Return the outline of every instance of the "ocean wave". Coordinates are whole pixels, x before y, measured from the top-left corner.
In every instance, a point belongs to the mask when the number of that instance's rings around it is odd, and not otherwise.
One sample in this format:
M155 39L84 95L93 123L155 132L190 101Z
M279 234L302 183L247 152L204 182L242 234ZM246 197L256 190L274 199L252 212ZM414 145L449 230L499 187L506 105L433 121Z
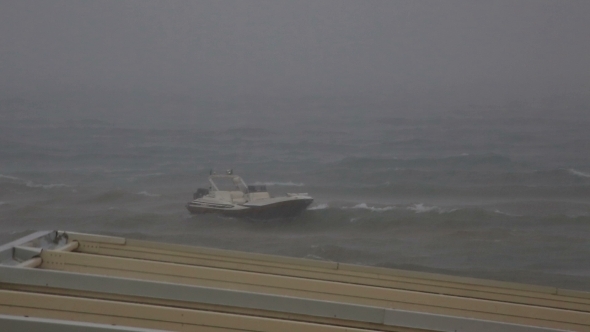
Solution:
M573 175L580 176L578 177L590 178L590 174L586 173L573 169L568 169L569 173Z
M493 212L497 214L503 215L511 217L520 217L523 215L512 214L501 211L497 209L496 208Z
M253 185L257 185L276 186L292 186L301 187L305 185L302 183L295 183L290 181L288 182L257 182L253 183Z
M155 194L149 193L146 191L142 191L137 193L139 195L141 195L149 197L159 197L162 195L158 194Z
M71 187L70 185L62 184L36 184L31 181L28 181L24 184L28 187L33 188L37 188L50 189L54 188Z
M127 191L120 189L115 189L113 190L109 190L101 193L97 193L96 196L87 198L86 202L91 203L99 203L103 204L116 202L123 203L131 201L135 201L139 199L137 196Z
M351 207L342 207L342 209L364 209L369 210L374 212L378 212L389 211L395 209L395 207L393 206L377 207L373 207L369 206L365 203L361 203Z
M73 186L61 183L55 184L43 184L35 183L32 181L28 181L17 177L0 174L0 178L3 178L11 180L15 183L18 184L22 184L30 188L40 188L47 189L58 188L67 187L71 187Z
M0 174L0 178L4 178L17 181L22 181L21 179L16 177Z
M501 169L499 170L510 169L521 165L517 162L512 161L509 157L491 153L493 154L477 154L473 155L467 154L440 157L422 158L407 159L389 158L355 157L351 157L345 158L333 164L332 168L352 169L356 171L369 169L373 171L376 170L423 169L450 170L482 170Z
M316 206L309 207L307 210L323 210L329 208L329 205L325 203L321 203L323 204L320 204Z
M436 206L427 206L422 203L417 203L419 204L414 204L410 206L406 207L406 209L411 210L417 213L422 213L434 211L439 213L444 212L443 210Z

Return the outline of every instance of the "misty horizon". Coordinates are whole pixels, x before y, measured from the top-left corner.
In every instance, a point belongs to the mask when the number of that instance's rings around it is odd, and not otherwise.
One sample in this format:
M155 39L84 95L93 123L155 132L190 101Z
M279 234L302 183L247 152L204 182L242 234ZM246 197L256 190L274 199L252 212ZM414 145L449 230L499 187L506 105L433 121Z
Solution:
M3 5L0 17L2 48L0 55L0 98L47 99L71 96L80 99L103 96L134 94L141 99L177 100L189 103L195 100L224 101L266 101L307 99L372 101L391 106L408 104L449 106L478 105L543 104L549 101L560 106L586 107L590 102L590 24L587 19L590 8L588 1L499 1L491 2L455 1L369 1L301 1L198 1L194 2L128 1L81 2L77 1L20 1Z

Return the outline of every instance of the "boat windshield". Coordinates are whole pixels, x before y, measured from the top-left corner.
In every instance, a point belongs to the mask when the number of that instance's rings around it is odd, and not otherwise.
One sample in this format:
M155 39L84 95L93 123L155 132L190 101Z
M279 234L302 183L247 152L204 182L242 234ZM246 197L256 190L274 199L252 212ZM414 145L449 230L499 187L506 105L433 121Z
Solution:
M248 189L240 177L236 176L211 176L209 180L213 186L214 189L221 191L241 191L247 194Z

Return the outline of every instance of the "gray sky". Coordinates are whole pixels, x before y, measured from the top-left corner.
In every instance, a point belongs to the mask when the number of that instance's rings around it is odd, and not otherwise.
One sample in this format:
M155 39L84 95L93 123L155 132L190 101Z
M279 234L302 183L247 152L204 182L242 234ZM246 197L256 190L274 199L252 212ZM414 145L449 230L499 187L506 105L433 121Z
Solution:
M448 96L468 100L492 100L498 96L538 98L548 94L587 94L590 88L590 1L499 0L489 1L377 1L282 0L262 1L62 1L5 1L0 2L0 93L2 97L31 95L82 90L143 90L158 93L223 98L246 96L277 96L293 97L311 95L332 97L377 95Z

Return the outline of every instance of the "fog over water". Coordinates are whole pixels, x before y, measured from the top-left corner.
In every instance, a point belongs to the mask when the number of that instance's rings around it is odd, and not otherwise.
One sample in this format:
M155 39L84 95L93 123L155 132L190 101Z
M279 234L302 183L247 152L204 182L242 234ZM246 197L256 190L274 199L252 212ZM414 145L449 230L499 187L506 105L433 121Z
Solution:
M590 290L590 20L590 1L271 1L17 1L0 4L0 243L40 229L62 229L370 265L413 269ZM233 169L249 183L266 183L273 194L308 192L316 201L303 215L291 220L257 221L208 216L190 216L184 206L198 186L204 186L210 168Z

